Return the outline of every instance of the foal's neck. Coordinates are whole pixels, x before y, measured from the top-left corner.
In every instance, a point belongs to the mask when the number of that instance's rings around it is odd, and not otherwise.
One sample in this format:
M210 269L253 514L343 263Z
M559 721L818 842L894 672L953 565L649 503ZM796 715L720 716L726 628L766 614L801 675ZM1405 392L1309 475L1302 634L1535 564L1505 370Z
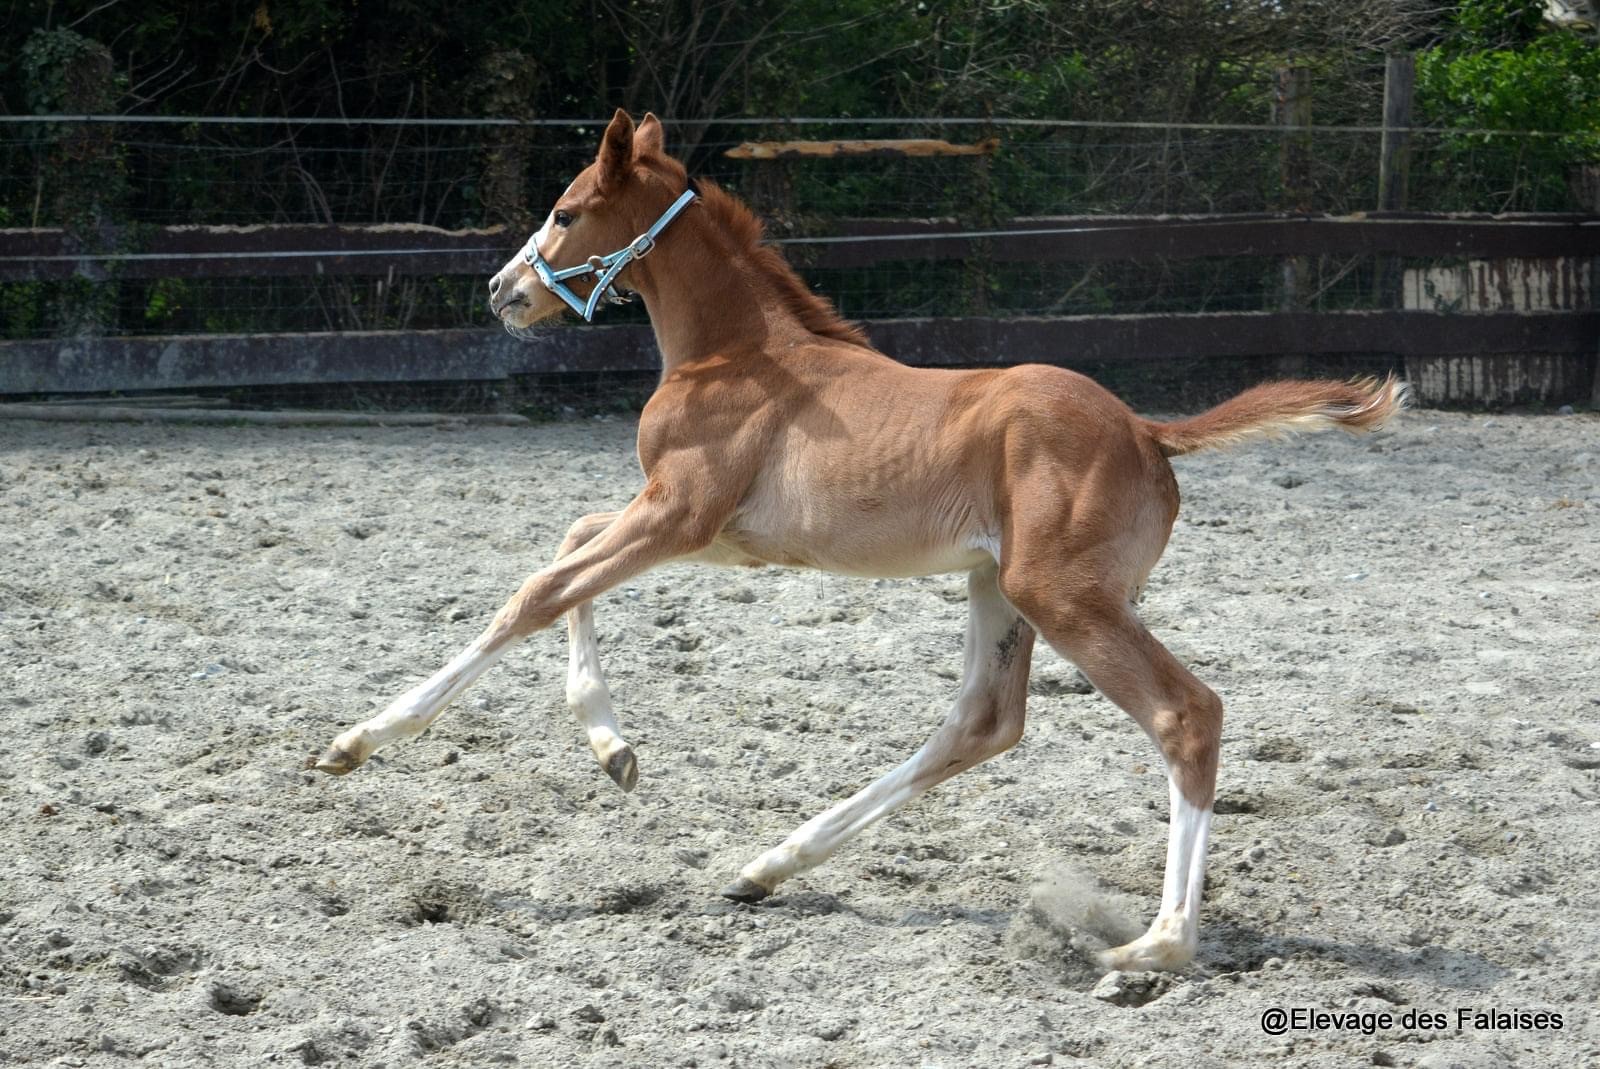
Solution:
M667 373L684 362L714 356L775 356L794 347L824 339L865 345L867 339L854 327L842 321L829 303L813 294L775 251L760 245L760 226L743 205L721 190L708 188L702 201L693 206L662 237L655 251L633 280L647 307Z
M669 372L679 364L719 354L730 355L736 351L764 348L768 329L764 306L772 303L772 294L764 293L760 280L733 248L725 246L710 229L709 220L684 218L681 228L665 234L636 285L646 306L663 360L663 370Z

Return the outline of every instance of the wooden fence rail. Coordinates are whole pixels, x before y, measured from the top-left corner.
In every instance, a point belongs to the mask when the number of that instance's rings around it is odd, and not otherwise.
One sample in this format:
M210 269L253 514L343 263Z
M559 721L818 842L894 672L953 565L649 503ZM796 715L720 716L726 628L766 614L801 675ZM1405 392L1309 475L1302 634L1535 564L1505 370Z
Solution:
M495 329L146 337L0 342L0 394L98 392L313 383L500 380L517 374L649 370L660 367L653 334L647 325L556 327L523 341ZM875 344L894 357L919 366L972 366L1034 361L1075 367L1098 362L1223 355L1266 356L1288 352L1340 354L1376 352L1405 356L1490 356L1521 353L1573 354L1591 374L1600 328L1600 312L1463 314L1413 311L1313 312L879 320L864 324Z
M1420 369L1451 360L1478 370L1518 353L1542 368L1538 396L1588 397L1600 346L1600 303L1588 292L1556 296L1541 305L1497 297L1477 311L1395 310L1348 312L1281 311L1037 318L894 319L866 323L875 344L907 363L938 366L1044 361L1063 365L1176 357L1375 353L1398 355ZM952 219L836 220L828 233L783 240L802 268L859 268L892 261L984 258L1008 262L1374 255L1477 263L1525 260L1584 266L1529 273L1528 278L1568 278L1585 291L1594 284L1590 261L1600 257L1600 215L1436 215L1390 212L1350 216L1263 214L1214 216L1048 217L1012 219L977 234ZM0 341L0 394L71 393L315 383L495 380L518 374L642 370L660 365L648 326L548 329L526 343L491 329L116 337ZM60 229L0 230L0 282L318 275L474 275L487 278L526 240L501 228L457 231L403 224L363 226L167 226L99 236L114 257L84 250ZM1506 380L1505 396L1526 396L1526 377Z

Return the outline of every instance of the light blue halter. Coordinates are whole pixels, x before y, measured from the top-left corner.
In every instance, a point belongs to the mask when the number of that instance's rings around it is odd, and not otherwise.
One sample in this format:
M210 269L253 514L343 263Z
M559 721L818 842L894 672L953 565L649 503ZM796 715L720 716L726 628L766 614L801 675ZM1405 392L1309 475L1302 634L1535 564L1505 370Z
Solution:
M523 253L523 260L532 267L542 284L585 320L591 323L602 299L612 304L627 304L633 298L616 290L614 282L619 273L633 261L644 258L654 249L658 237L676 217L699 196L692 183L643 234L638 236L624 248L603 256L592 256L583 264L565 269L556 270L545 260L537 247L537 233L529 242ZM587 300L580 297L566 284L567 280L591 274L599 276Z

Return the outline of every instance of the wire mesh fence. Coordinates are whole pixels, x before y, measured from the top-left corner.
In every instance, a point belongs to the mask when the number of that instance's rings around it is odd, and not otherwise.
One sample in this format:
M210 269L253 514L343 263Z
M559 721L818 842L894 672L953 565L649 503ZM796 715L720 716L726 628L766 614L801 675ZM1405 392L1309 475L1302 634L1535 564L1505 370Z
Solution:
M538 216L592 156L603 124L587 120L550 120L538 125L433 121L391 124L264 122L195 117L193 122L23 121L26 117L0 115L0 227L71 225L85 211L84 192L103 219L143 224L416 223L459 229ZM1306 141L1313 211L1347 212L1375 206L1381 131L1367 127L1170 127L1165 129L1030 125L979 125L885 119L713 125L695 144L688 157L693 172L798 218L964 215L981 210L998 215L1235 212L1285 207L1283 145L1290 136ZM1422 211L1553 211L1574 207L1565 175L1537 150L1551 140L1535 132L1469 136L1454 131L1414 131L1410 207ZM990 157L909 158L873 157L746 162L727 159L725 151L747 141L844 138L998 138L1000 148ZM80 189L86 176L96 179L96 189Z
M0 116L0 228L59 229L97 268L74 277L0 282L0 338L492 328L479 276L415 272L375 259L369 272L125 278L117 265L156 227L298 224L418 224L452 230L501 227L483 239L512 253L576 172L591 160L603 123L581 120L520 123L447 120L343 123L206 118L148 121L110 118L42 121ZM693 174L718 182L752 203L777 240L831 233L842 220L945 218L974 231L1024 217L1304 210L1347 214L1376 206L1381 130L1372 128L972 122L885 120L732 121L697 129L687 161ZM1304 257L1288 290L1282 257L1246 256L1014 263L986 257L981 244L963 259L908 259L859 268L809 266L803 245L791 250L806 280L851 319L889 319L919 316L1034 316L1297 309L1346 310L1381 306L1380 261L1371 255ZM1421 211L1562 211L1580 207L1574 185L1545 158L1550 139L1536 133L1497 135L1414 130L1408 208ZM750 161L730 159L727 151L747 141L941 137L962 144L997 138L990 154L936 157L882 155ZM525 388L462 387L461 403L502 407L527 401ZM1448 258L1393 258L1387 270L1438 269ZM642 321L642 309L608 311L608 322ZM1288 174L1289 139L1296 139L1296 173Z

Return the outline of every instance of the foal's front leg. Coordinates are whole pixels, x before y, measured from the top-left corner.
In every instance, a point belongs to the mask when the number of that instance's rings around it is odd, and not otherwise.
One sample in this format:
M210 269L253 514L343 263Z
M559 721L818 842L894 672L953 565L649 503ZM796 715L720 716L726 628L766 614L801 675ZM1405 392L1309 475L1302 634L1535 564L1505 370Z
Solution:
M632 792L638 775L637 763L631 746L622 738L601 664L594 628L593 601L585 601L568 612L569 666L566 694L569 707L584 730L590 746L601 766L623 791ZM557 556L559 560L586 544L603 532L621 513L609 512L585 516L572 526Z
M567 613L569 636L569 670L566 695L569 707L584 730L589 743L602 768L623 791L633 791L639 772L632 748L621 735L600 659L594 628L593 602L588 600ZM612 512L587 515L574 524L557 556L558 560L594 539L621 514ZM755 565L761 564L730 547L714 544L676 559L720 566Z
M667 560L693 553L709 544L717 528L705 522L704 512L692 517L675 496L654 482L587 542L527 579L494 619L488 628L442 669L395 700L383 712L339 735L314 767L339 776L359 768L378 748L398 738L410 738L424 731L451 702L519 640L550 625L563 614L577 609L608 589ZM594 723L617 737L607 697L603 714L595 714ZM626 777L632 756L616 766ZM593 650L591 615L586 648ZM608 758L623 752L607 745ZM597 734L591 729L591 746Z

